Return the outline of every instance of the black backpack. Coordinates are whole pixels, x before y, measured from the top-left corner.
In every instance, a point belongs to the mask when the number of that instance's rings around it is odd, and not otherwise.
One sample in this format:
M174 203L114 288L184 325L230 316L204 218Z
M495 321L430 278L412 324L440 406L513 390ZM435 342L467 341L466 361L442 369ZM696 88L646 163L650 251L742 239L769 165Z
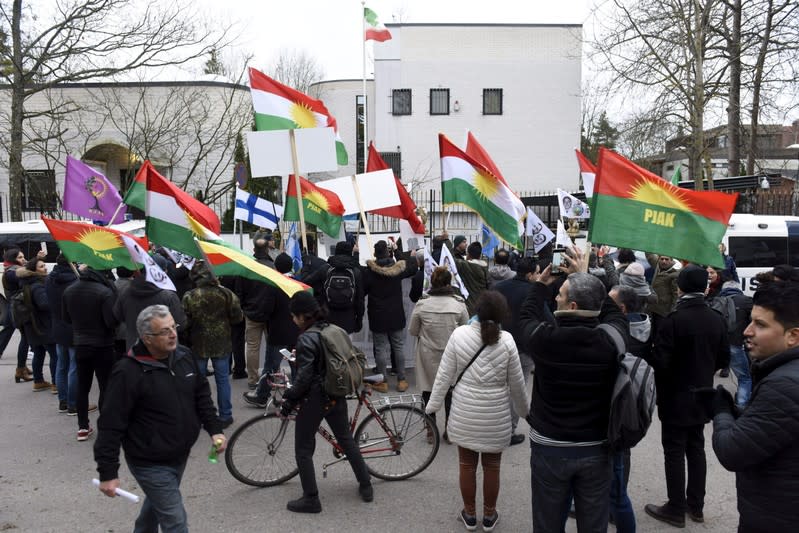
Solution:
M26 285L13 296L10 299L11 316L15 327L20 328L27 325L33 326L35 331L38 333L39 329L35 321L35 315L32 302L30 286Z
M625 345L621 334L612 326L608 324L598 326L608 334L619 352L619 368L611 398L608 428L608 443L612 451L619 451L634 447L644 438L651 423L656 404L655 374L653 370L646 361L625 351Z
M324 294L329 308L334 309L347 309L353 306L355 298L355 274L352 268L332 267L328 269L324 285Z
M728 334L734 334L737 330L737 308L733 297L729 296L716 296L710 300L710 307L714 310L720 313L724 320Z

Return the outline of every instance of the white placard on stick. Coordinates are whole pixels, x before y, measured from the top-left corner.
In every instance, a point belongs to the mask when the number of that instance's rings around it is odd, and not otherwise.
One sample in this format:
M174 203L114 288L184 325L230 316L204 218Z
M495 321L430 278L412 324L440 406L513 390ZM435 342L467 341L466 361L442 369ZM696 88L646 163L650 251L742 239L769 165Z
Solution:
M276 130L270 131L247 132L247 141L251 166L252 176L257 177L274 176L278 175L285 176L294 173L289 135L289 130ZM302 176L310 172L336 171L338 167L336 153L334 132L332 128L304 128L295 130L295 136L299 171Z
M364 210L366 211L399 205L400 201L392 169L383 170L356 175L356 181L360 190L360 194ZM338 195L345 209L345 215L360 213L351 175L347 176L318 182L318 186L332 191Z

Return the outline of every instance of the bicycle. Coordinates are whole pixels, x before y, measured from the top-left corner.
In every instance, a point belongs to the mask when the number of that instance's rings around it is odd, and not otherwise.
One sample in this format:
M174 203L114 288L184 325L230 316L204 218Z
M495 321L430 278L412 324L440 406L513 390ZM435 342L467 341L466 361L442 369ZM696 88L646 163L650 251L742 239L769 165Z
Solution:
M372 393L370 385L384 381L382 375L365 377L363 386L357 395L347 399L357 399L358 404L350 420L350 429L365 461L370 474L380 479L392 481L407 479L421 473L432 463L439 449L440 437L435 423L418 405L424 405L420 395L405 395L382 398L378 405L369 400ZM225 455L225 463L233 477L245 484L257 487L275 486L289 480L298 474L294 454L293 417L282 418L278 411L283 391L290 386L290 380L282 371L265 376L271 388L270 397L263 413L245 422L230 436ZM318 434L331 445L335 461L323 464L323 477L327 476L327 468L347 458L333 435L323 426L319 426ZM358 420L363 408L369 411L359 425Z

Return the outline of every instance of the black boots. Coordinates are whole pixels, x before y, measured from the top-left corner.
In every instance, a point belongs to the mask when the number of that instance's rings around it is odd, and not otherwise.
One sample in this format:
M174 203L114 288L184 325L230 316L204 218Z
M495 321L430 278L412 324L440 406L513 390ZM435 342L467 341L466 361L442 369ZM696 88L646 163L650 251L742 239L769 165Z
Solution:
M363 485L359 485L359 489L358 491L361 497L364 502L373 502L373 489L371 483Z
M287 509L290 511L300 513L320 513L322 509L318 494L313 495L304 495L298 499L287 502Z

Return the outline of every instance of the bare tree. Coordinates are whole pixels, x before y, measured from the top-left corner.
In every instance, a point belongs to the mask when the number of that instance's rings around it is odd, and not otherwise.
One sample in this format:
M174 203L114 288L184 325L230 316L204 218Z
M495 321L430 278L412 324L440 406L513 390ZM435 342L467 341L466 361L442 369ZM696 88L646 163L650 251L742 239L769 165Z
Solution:
M59 0L55 2L28 2L13 0L0 3L0 33L11 36L11 46L0 47L0 64L10 61L10 68L0 70L0 78L10 85L9 181L11 216L15 221L21 218L21 187L24 171L22 161L24 149L24 124L33 117L26 112L26 101L34 95L62 83L111 78L121 73L130 73L151 68L179 65L208 54L212 49L219 48L224 39L225 29L203 25L189 0L175 0L168 3L155 0Z
M304 50L290 49L281 49L277 57L272 65L268 70L269 75L278 81L308 95L312 84L321 80L324 75L324 70L318 62ZM314 97L319 99L319 95L315 93Z

